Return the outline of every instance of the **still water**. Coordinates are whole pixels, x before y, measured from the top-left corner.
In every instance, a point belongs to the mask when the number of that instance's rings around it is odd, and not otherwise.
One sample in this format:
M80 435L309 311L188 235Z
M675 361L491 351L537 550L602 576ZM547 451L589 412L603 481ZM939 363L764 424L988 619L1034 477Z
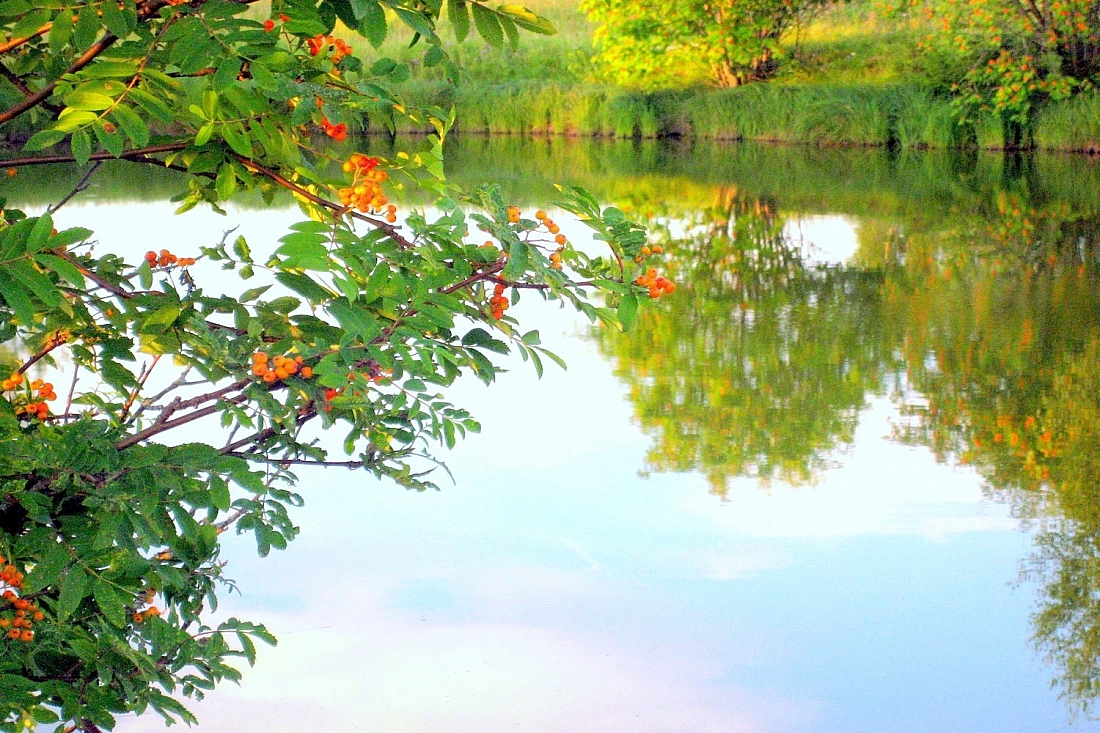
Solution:
M577 184L647 220L680 289L645 313L632 334L601 333L563 312L525 301L518 311L570 365L539 379L518 359L493 389L462 381L452 395L481 419L484 428L445 457L455 481L439 493L414 494L344 470L302 474L301 537L285 552L260 561L244 540L231 545L229 572L241 590L219 612L264 622L281 638L237 688L226 687L193 706L203 733L238 731L1007 731L1100 730L1089 714L1100 685L1100 165L1081 158L1017 158L781 148L610 144L505 139L462 141L451 149L451 176L461 181L502 180L511 199L526 207L547 206L555 180ZM236 225L256 250L270 245L298 213L241 202L225 218L199 211L171 220L173 182L107 171L97 184L56 218L93 227L105 245L189 253ZM66 171L43 174L35 209L64 193ZM161 730L159 719L142 717L119 727L128 733Z

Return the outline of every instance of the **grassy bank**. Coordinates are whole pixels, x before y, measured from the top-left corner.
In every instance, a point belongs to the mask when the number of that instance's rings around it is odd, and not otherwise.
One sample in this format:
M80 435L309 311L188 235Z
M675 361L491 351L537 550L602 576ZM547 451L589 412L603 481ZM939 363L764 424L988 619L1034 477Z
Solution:
M469 83L456 88L439 83L421 81L410 85L405 94L413 105L430 104L456 108L458 133L472 134L562 135L634 139L667 137L814 144L829 146L896 146L908 149L967 147L998 149L1010 146L998 118L980 119L968 129L956 124L949 100L917 86L902 84L855 84L831 86L816 84L757 84L734 89L675 90L649 94L589 84L546 83L523 80L493 85ZM1100 93L1091 92L1045 107L1036 118L1033 130L1035 147L1045 150L1100 152ZM379 133L394 126L399 134L425 132L429 129L402 119L376 117L365 122L368 130Z
M600 84L592 72L592 29L576 0L529 0L526 4L552 20L560 32L553 37L526 35L518 49L492 49L474 37L461 44L448 43L448 50L468 72L457 89L442 81L440 70L420 68L416 48L408 49L409 33L397 31L380 51L410 64L413 76L404 91L410 104L455 106L460 134L560 135L629 139L676 137L712 140L740 140L844 146L896 146L907 149L966 147L997 149L1009 142L998 118L978 119L969 129L957 126L943 82L916 50L918 40L929 31L921 20L878 17L870 0L840 3L788 36L780 70L774 80L734 89L697 87L646 93ZM1031 132L1036 147L1047 150L1100 151L1100 93L1094 92L1042 109ZM406 120L375 117L365 123L372 133L395 127L402 134L428 131Z

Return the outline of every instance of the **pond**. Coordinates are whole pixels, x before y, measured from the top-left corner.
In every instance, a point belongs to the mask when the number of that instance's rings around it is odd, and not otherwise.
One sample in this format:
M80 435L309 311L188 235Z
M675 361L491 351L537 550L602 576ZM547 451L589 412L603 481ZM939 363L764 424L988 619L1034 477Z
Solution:
M242 592L227 597L219 613L265 622L280 638L237 687L225 687L194 706L203 733L246 730L479 731L1100 731L1090 714L1100 693L1100 179L1100 164L1081 158L643 143L469 138L450 142L450 173L459 182L501 181L510 199L528 208L548 204L556 181L582 185L647 222L679 289L646 311L628 336L601 330L527 299L518 308L570 368L549 368L542 380L517 359L493 388L462 381L452 393L484 426L445 457L454 480L437 493L409 493L347 470L302 473L301 537L286 551L260 561L250 541L231 542L229 573ZM246 199L222 217L201 210L171 219L173 182L148 168L135 176L106 166L90 188L56 216L61 225L90 225L106 246L191 253L236 226L258 250L270 244L297 215L286 201L269 211ZM75 171L38 171L36 210L63 195ZM162 729L150 716L121 724L128 733Z

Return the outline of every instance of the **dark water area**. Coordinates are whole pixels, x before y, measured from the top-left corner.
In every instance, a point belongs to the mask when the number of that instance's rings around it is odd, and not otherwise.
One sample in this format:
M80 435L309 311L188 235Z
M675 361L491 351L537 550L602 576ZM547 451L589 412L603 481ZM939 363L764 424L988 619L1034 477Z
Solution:
M460 384L456 396L484 421L485 431L447 456L457 484L436 495L409 495L341 474L307 474L302 540L280 557L257 563L243 545L232 559L242 591L231 612L270 623L287 642L262 657L239 690L220 691L195 708L203 730L294 730L305 718L321 730L754 731L1099 731L1100 657L1100 165L1083 157L568 140L465 137L448 141L448 175L465 186L493 180L521 207L552 207L555 182L579 185L646 222L665 253L652 262L679 287L645 311L629 335L596 330L525 302L521 307L571 366L540 381L518 362L494 391ZM274 239L292 201L276 198L274 213L247 194L223 217L197 212L164 229L180 179L155 168L106 165L65 214L73 225L90 216L106 247L136 230L196 239L239 224L253 242ZM51 166L0 181L0 194L34 209L64 196L81 171ZM310 582L289 587L278 578L308 571ZM159 729L160 722L141 718L126 730ZM391 155L387 140L372 139L369 152Z

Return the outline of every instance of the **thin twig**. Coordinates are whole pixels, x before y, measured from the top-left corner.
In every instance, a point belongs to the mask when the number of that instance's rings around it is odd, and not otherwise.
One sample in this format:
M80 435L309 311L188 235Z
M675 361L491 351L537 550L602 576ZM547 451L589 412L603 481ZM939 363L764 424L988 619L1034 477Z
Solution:
M57 203L47 208L46 213L52 215L75 196L85 190L91 177L99 168L102 164L102 160L97 159L90 168L68 194Z
M147 368L143 365L138 380L138 386L134 388L130 396L124 404L119 419L120 422L125 422L130 409L137 398L153 370L157 365L162 357L161 353L154 356L151 365Z

